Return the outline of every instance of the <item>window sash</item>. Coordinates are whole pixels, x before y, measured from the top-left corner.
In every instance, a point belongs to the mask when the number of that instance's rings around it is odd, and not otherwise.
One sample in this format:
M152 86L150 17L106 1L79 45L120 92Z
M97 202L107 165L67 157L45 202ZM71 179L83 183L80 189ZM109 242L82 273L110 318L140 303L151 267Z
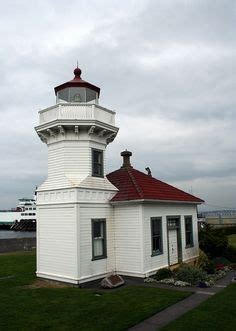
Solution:
M151 218L151 242L152 256L154 255L158 255L163 253L163 245L162 226L162 219L161 217L159 218Z
M106 249L106 220L104 219L92 219L92 260L106 258L107 254Z
M185 216L185 239L186 247L193 247L193 227L192 216Z
M92 176L99 177L104 177L103 170L103 152L102 150L92 149Z

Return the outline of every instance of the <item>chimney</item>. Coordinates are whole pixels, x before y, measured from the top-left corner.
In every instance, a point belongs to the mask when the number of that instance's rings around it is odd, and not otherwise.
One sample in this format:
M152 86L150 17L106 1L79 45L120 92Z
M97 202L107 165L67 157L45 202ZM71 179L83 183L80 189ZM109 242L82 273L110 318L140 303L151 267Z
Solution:
M121 151L121 155L123 158L123 164L121 168L126 168L130 167L132 168L130 161L130 156L132 156L132 152L126 150L122 152Z

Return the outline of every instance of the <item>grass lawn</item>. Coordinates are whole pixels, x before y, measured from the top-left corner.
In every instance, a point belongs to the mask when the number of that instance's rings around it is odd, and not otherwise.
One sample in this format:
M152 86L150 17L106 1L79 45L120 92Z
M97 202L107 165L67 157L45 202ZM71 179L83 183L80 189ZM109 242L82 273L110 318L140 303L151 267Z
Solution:
M235 247L236 249L236 234L233 234L228 236L229 242L230 245Z
M70 287L60 288L41 288L33 289L24 286L35 281L34 270L35 272L35 253L21 253L0 255L0 330L75 330L124 330L172 304L188 296L189 293L154 288L141 286L132 286L122 287L116 290L97 293L98 291L87 289L82 289Z
M235 330L236 322L236 284L232 284L225 289L221 292L212 297L198 307L191 311L187 313L175 321L171 322L168 326L162 329L162 331L176 331L180 330L197 331L201 330L214 331L230 331Z

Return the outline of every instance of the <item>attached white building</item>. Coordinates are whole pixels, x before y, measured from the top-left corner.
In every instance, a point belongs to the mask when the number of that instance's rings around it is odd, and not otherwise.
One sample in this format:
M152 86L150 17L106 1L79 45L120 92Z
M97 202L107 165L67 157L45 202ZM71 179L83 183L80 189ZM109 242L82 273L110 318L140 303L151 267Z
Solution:
M106 161L105 154L106 147L116 136L118 129L115 125L115 112L102 107L98 104L100 89L81 79L81 70L76 67L74 79L55 88L57 104L39 112L40 122L36 128L39 138L48 145L48 179L38 188L37 203L37 276L39 277L77 284L100 278L112 273L141 277L145 277L153 273L158 269L196 258L198 254L197 221L197 206L202 200L175 188L137 170L133 169L130 163L131 152L125 151L121 153L124 159L122 168L105 176Z

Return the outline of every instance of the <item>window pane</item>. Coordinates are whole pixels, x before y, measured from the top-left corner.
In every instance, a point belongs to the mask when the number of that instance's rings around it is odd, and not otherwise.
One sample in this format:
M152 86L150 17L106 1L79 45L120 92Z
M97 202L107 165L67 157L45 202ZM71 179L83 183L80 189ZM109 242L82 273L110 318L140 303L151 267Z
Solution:
M193 239L192 222L192 217L185 217L185 234L186 242L186 246L193 246Z
M103 220L96 219L98 220L92 220L92 245L93 249L92 253L93 259L98 259L106 257L106 225L105 220L101 219Z
M162 222L161 218L152 218L151 220L151 224L152 234L151 232L152 238L151 237L152 242L152 254L157 254L162 253Z
M78 88L72 87L70 89L70 102L83 102L87 101L85 99L85 88L81 88L77 87Z
M92 175L95 176L103 177L103 151L97 150L92 150Z
M94 222L94 228L93 230L94 234L94 238L98 238L102 236L101 231L102 223L100 222Z
M101 256L103 255L103 239L95 239L94 242L94 257Z
M86 89L86 101L89 102L95 100L96 100L96 92L90 89Z
M64 89L58 92L58 99L63 100L68 102L69 100L69 89L67 88L65 89Z

